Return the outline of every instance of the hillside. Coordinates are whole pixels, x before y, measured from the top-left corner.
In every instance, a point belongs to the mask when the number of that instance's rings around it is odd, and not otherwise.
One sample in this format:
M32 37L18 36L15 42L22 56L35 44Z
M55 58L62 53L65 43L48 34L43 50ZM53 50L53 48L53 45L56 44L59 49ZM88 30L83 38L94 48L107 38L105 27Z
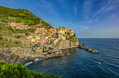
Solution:
M1 61L5 61L11 63L17 63L24 64L31 61L33 62L36 58L41 59L45 59L53 57L61 56L65 55L62 51L62 49L72 48L74 47L78 47L79 44L78 39L73 31L64 27L60 27L54 28L47 23L45 22L41 19L32 14L31 12L25 9L15 9L3 7L0 7L0 59Z
M26 9L14 9L1 6L0 7L0 23L12 23L10 22L19 23L24 23L22 24L30 26L35 25L39 25L40 27L47 28L51 28L53 27L41 19L36 16L32 13Z

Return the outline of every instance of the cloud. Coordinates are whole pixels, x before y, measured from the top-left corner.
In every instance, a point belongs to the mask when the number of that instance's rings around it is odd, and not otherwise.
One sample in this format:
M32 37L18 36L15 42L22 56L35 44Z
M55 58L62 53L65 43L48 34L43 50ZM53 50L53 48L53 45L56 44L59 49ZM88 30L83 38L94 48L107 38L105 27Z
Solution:
M4 6L14 8L16 8L16 5L19 6L22 4L16 4L18 3L13 0L8 1L10 0L0 0L0 6Z
M78 0L76 0L74 3L74 9L73 7L74 13L76 16L78 12L77 4L78 6Z
M113 1L114 2L111 1L110 5L108 5L107 9L106 7L104 11L105 13L113 10L119 7L119 1L115 1L117 0Z
M104 28L96 30L95 33L95 35L93 32L92 36L93 35L96 37L98 37L107 38L105 37L110 38L117 38L118 37L119 39L119 34L118 36L119 30L118 32L119 27L107 27L109 28ZM96 35L97 35L98 36L96 36Z
M109 15L111 14L107 15L107 17L106 17L101 21L98 23L97 22L98 27L100 25L106 25L104 24L109 25L113 24L114 27L115 24L114 23L118 22L119 20L119 19L118 17L117 19L118 15L114 14Z
M102 5L102 9L101 7L91 18L90 21L91 21L97 16L101 13L103 14L113 10L114 9L116 9L119 5L119 1L115 0L116 1L112 0L108 0L106 4L103 6Z
M89 19L89 14L91 11L94 0L85 0L82 8L83 9L84 17L85 20Z
M91 21L100 13L106 8L108 8L106 7L110 4L111 0L107 0L109 1L100 9L94 14L90 20Z
M55 6L51 3L49 2L47 1L49 0L41 0L37 3L37 7L38 6L42 9L48 13L49 13L54 16L54 15L58 16L59 14L56 10Z
M97 29L91 28L86 29L82 30L77 28L78 30L79 31L75 30L73 31L75 31L77 36L79 37L77 38L119 38L119 34L118 36L119 30L118 32L119 27L118 26L116 27L110 27L106 28L102 27Z
M69 7L68 0L57 0L57 1L63 9L67 9L68 11Z
M77 9L78 8L74 7L74 14L77 15Z

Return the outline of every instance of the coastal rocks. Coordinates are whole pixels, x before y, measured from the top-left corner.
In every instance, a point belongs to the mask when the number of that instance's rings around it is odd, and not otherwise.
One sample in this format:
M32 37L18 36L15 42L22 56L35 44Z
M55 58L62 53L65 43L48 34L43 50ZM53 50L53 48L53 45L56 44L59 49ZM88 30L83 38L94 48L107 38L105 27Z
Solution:
M63 54L61 50L56 50L58 51L50 51L43 54L37 57L34 57L33 60L32 60L29 62L24 63L25 66L29 66L30 64L35 63L39 61L40 61L51 58L55 57L59 57L64 55Z
M56 57L63 56L63 52L60 50L55 50L53 51L54 50L50 51L45 54L45 55L46 60L48 58Z
M76 42L74 42L67 40L61 40L61 42L60 40L54 48L55 49L66 49L76 47L78 47L79 41L78 43L78 39Z
M27 57L29 58L18 56L20 55L12 54L7 54L7 55L3 53L0 53L0 61L5 61L9 63L18 63L23 64L32 60L32 58L31 58Z
M0 61L5 61L9 63L16 63L25 64L29 62L35 62L39 61L43 59L46 59L56 57L63 56L63 54L61 50L50 50L52 51L49 50L48 52L44 52L40 54L40 52L39 54L37 49L35 52L23 52L24 49L21 50L20 47L18 51L17 49L17 53L14 46L14 50L14 51L10 51L13 50L13 49L0 49Z
M99 51L89 48L85 46L83 45L85 44L79 44L78 47L79 48L83 49L91 53L99 53Z
M18 63L23 64L27 62L32 60L31 56L27 54L23 54L25 53L21 51L24 49L21 50L19 47L19 50L16 51L14 46L14 50L12 49L5 48L7 49L3 48L5 49L0 49L0 61L5 61L9 63ZM13 50L13 51L12 52L12 50Z
M66 55L70 55L70 53L66 53Z

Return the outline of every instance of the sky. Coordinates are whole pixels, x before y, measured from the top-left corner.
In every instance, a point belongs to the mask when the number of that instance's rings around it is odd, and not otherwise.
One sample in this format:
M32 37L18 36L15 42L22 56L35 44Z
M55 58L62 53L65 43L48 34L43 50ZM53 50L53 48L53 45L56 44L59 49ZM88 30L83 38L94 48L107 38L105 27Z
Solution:
M31 11L34 14L42 19L47 22L54 27L65 27L73 30L78 37L79 38L119 38L119 0L0 0L0 6L3 6L12 8L23 9L27 9Z

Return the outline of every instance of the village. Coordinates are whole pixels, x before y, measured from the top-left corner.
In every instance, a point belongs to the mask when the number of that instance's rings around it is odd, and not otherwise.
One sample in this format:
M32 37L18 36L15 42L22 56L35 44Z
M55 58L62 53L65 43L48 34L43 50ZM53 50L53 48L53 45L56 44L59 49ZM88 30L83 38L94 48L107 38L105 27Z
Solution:
M20 35L25 37L26 39L27 40L34 44L41 45L39 46L44 46L48 45L52 46L52 47L57 45L59 41L63 40L67 40L71 37L75 35L73 31L64 27L50 28L48 29L40 27L40 25L35 25L31 26L25 25L22 23L18 23L10 22L12 23L8 23L8 27L9 26L13 29L22 30L35 29L35 32L31 33L30 32L30 36L29 34L27 37L25 33L20 33Z
M9 22L8 25L9 26L13 29L23 30L32 29L32 28L35 29L40 27L40 25L36 25L30 26L26 25L23 23L21 23Z
M52 28L48 29L42 28L37 28L35 32L36 33L30 33L32 34L26 37L28 41L29 39L32 43L37 44L44 45L51 44L56 45L56 43L60 40L65 40L69 37L74 35L74 32L70 30L63 27L58 27L60 28Z

